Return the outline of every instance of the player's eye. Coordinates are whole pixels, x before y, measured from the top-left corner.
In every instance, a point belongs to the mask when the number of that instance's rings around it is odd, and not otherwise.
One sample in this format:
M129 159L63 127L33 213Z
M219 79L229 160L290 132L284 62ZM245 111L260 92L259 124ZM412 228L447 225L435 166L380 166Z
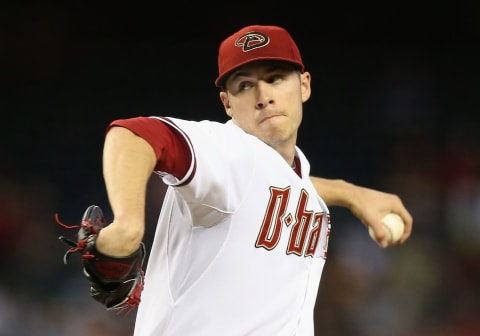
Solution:
M252 82L248 81L243 81L238 84L238 89L239 91L243 91L248 89L252 87L253 86Z
M282 74L276 73L271 75L267 78L267 82L272 84L281 81L284 77L284 75Z

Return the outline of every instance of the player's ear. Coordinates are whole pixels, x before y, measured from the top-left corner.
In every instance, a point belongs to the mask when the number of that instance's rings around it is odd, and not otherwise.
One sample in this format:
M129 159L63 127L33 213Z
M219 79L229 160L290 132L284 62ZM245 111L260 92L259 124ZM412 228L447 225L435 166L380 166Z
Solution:
M311 93L311 76L309 72L305 72L300 75L301 86L302 98L302 102L306 102L310 97Z
M232 110L229 101L228 96L226 92L222 91L221 93L220 91L220 98L223 105L225 109L226 113L228 116L232 117Z

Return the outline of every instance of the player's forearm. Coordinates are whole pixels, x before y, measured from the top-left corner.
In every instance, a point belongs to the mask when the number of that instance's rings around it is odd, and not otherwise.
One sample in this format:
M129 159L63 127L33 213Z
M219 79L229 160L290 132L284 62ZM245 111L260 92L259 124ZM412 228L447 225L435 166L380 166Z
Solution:
M128 255L137 249L143 237L144 231L146 190L148 182L156 162L156 158L153 150L147 142L123 127L113 127L107 134L105 139L103 157L103 173L108 197L114 217L112 224L102 230L97 242L97 248L103 253L115 256Z
M413 219L409 212L398 195L393 194L355 185L342 180L330 180L312 176L311 180L318 193L324 200L328 207L339 206L348 208L365 226L370 227L379 235L384 234L381 221L384 216L390 213L398 214L402 219L404 223L404 233L399 243L405 242L411 234ZM386 240L381 245L386 247Z
M318 193L329 207L335 206L339 206L349 208L352 206L352 191L354 190L355 186L352 184L340 179L327 179L314 176L311 176L311 179L314 186Z

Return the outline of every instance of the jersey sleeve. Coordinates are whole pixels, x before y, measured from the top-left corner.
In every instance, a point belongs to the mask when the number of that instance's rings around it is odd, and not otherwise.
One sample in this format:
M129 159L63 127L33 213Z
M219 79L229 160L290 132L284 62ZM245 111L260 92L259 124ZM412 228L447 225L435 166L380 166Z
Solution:
M179 131L157 118L143 117L135 117L127 119L120 119L112 121L107 128L106 132L113 127L123 127L128 129L148 142L152 147L155 153L157 159L156 170L170 174L181 180L188 171L192 161L192 154L189 146L184 136Z

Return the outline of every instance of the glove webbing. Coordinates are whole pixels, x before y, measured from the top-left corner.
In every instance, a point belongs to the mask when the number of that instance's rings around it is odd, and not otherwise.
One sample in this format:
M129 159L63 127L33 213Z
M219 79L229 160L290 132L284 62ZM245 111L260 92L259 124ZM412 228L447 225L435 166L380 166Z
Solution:
M102 227L106 225L104 219L100 224L97 219L94 224L88 219L83 219L80 225L67 225L61 222L59 218L58 213L55 213L54 216L56 223L63 227L67 229L83 228L87 232L92 233L90 234L96 236ZM66 264L71 254L85 250L87 243L88 236L85 237L77 242L63 236L57 238L66 244L66 245L70 247L66 252L63 259L65 265ZM86 259L95 257L88 253L81 256Z

